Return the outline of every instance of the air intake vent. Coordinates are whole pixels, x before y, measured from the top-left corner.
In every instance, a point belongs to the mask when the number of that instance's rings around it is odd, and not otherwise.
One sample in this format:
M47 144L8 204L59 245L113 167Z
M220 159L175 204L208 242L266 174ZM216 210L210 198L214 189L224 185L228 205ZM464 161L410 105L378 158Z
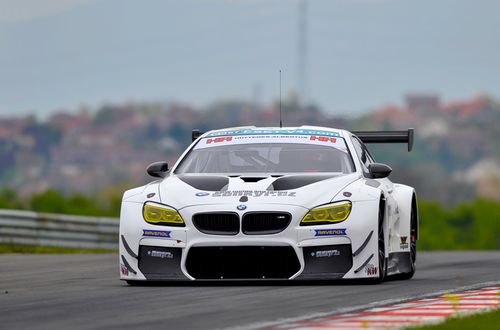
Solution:
M300 264L294 249L290 246L222 246L220 247L193 247L189 249L186 261L186 268L189 274L197 279L285 279L289 278L300 270Z
M290 223L291 219L291 215L289 213L277 212L254 212L250 213L246 213L243 217L242 224L242 230L244 234L251 235L262 235L275 234L280 232L287 228Z
M240 227L238 213L205 213L195 214L192 219L195 227L201 232L206 234L217 235L234 235L238 234Z

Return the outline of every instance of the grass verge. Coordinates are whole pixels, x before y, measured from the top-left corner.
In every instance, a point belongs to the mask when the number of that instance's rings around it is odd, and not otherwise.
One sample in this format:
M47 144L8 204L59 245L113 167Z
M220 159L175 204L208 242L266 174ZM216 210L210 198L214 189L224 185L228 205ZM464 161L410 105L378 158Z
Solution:
M98 249L91 249L69 248L60 247L42 246L28 246L22 245L4 244L0 244L0 254L14 253L37 254L93 254L114 253L118 250Z
M500 310L498 309L493 311L462 317L454 317L450 318L443 323L433 325L429 325L414 327L404 328L410 330L445 330L468 329L480 330L499 329L500 319Z

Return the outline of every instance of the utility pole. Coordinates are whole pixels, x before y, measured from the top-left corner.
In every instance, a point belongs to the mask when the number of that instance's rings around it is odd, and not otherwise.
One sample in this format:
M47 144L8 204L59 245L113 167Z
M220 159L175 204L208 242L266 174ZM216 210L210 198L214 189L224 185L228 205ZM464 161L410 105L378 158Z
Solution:
M298 87L299 99L303 105L307 102L307 50L308 46L307 33L307 4L306 0L299 0L299 5L298 40Z

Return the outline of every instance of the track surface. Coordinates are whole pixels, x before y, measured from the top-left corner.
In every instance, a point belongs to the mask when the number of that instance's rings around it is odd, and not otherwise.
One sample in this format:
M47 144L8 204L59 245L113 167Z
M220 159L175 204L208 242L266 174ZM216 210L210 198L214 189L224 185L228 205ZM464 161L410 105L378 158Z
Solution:
M378 285L366 285L346 282L260 282L200 283L174 284L151 287L130 287L118 280L118 255L0 255L0 329L32 328L37 329L153 328L170 329L209 329L242 326L259 322L294 317L321 312L328 312L390 299L398 299L492 281L500 281L500 251L494 252L424 253L418 255L418 268L414 279L407 281L391 281Z

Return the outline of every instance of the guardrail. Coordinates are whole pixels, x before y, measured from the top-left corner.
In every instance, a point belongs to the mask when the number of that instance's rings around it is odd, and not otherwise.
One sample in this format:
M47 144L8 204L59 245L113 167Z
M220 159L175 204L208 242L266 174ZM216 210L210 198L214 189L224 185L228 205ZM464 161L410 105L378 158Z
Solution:
M92 217L54 214L40 213L28 211L8 210L0 210L0 243L40 246L51 246L75 248L91 248L114 249L118 249L118 240L119 222L117 218Z

